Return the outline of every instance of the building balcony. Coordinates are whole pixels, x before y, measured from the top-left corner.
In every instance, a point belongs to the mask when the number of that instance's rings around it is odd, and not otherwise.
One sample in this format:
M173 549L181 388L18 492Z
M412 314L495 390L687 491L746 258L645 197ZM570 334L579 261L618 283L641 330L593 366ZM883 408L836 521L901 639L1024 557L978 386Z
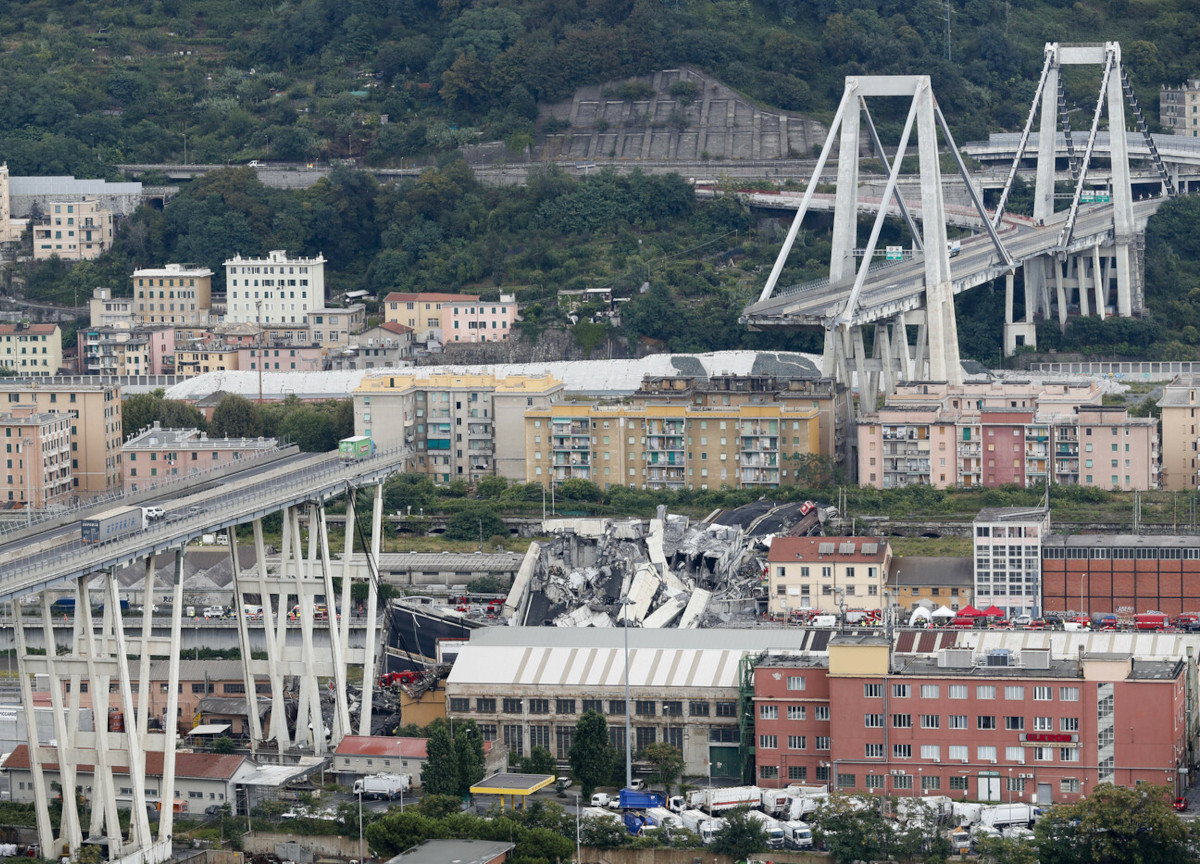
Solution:
M552 433L556 435L588 435L588 425L586 421L579 421L568 423L553 423L551 429Z
M740 461L742 466L746 468L771 468L778 467L778 462L776 454L750 454L742 457Z
M565 466L573 466L590 465L590 454L573 454L569 456L556 454L552 463L554 467Z

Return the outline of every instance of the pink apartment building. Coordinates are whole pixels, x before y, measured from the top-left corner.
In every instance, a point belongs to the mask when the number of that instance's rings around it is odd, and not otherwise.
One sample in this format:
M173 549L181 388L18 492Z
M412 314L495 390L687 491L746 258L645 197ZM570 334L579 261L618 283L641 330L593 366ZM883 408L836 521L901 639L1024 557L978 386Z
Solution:
M450 312L443 324L443 344L465 342L469 343L503 341L509 337L518 316L518 306L513 295L501 295L499 301L483 301L477 298L465 298L445 305Z
M195 429L163 429L156 421L153 426L145 429L125 442L121 447L124 463L124 490L128 493L178 481L189 475L203 473L246 459L252 459L276 449L276 440L267 438L211 438Z
M1129 416L1125 409L1101 406L1101 394L1096 384L969 383L958 387L936 382L902 385L879 411L864 416L858 427L858 477L860 484L882 489L915 484L942 488L1014 484L1029 486L1043 482L1091 486L1113 490L1145 490L1159 488L1159 443L1156 420Z

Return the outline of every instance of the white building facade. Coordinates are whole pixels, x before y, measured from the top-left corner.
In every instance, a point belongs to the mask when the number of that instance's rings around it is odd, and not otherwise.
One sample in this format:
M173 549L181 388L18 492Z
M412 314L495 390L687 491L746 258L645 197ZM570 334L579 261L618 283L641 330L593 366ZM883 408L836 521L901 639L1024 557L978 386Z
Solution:
M225 319L226 323L245 323L260 326L291 324L305 324L308 314L325 306L324 257L320 254L312 258L289 258L285 250L273 250L264 258L244 258L239 255L225 262L227 305Z
M988 508L981 511L974 521L974 605L981 610L995 604L1010 617L1027 614L1037 618L1041 613L1042 545L1050 530L1049 509Z

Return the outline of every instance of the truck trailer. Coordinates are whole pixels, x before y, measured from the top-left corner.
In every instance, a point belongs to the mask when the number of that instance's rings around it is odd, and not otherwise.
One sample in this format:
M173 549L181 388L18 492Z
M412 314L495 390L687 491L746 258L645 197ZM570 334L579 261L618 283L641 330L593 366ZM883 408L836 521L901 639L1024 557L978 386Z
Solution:
M375 444L372 438L368 436L354 436L339 441L338 449L340 458L344 461L355 461L375 455Z
M84 544L97 544L107 542L145 529L147 520L142 507L123 507L104 512L81 520L81 539Z
M406 774L380 773L367 776L355 781L353 788L353 795L361 795L366 798L391 800L397 797L410 788L411 777Z
M688 801L690 806L705 810L711 814L740 807L757 808L762 805L762 790L755 786L739 786L737 787L715 787L693 791L689 795Z

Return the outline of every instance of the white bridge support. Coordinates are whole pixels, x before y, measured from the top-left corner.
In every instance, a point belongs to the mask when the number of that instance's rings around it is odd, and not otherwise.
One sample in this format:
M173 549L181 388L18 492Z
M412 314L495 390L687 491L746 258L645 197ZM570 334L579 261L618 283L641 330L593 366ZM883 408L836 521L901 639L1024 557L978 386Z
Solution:
M1040 114L1033 216L1036 223L1043 224L1055 214L1056 145L1060 127L1067 140L1070 168L1074 182L1069 212L1054 253L1027 260L1024 267L1025 301L1023 320L1015 320L1006 294L1005 349L1010 356L1020 346L1036 346L1036 318L1054 320L1065 329L1070 307L1078 307L1079 314L1104 316L1111 313L1125 317L1143 313L1141 270L1136 253L1136 230L1126 129L1124 79L1119 42L1092 45L1046 44L1043 71L993 224L999 225L1012 183L1027 144L1034 117ZM1107 112L1111 163L1111 184L1108 190L1113 218L1112 241L1081 249L1073 242L1076 218L1086 187L1087 175L1100 121ZM1099 65L1103 70L1087 142L1078 156L1067 118L1065 98L1062 94L1061 66Z
M189 726L194 718L177 716L183 597L183 548L174 547L173 578L157 582L153 556L135 559L133 566L144 567L146 599L169 591L173 598L170 637L153 636L152 604L147 601L140 615L140 637L126 638L116 573L112 569L73 578L75 610L69 645L55 652L51 591L41 591L39 624L27 619L15 629L19 681L26 725L39 840L42 858L76 857L85 842L107 842L109 860L127 864L160 864L170 859L174 812L175 758L179 723ZM269 566L261 516L252 520L255 567L242 568L234 527L227 528L252 753L274 757L327 753L353 731L346 673L352 664L364 670L359 732L370 734L375 663L378 560L382 536L383 481L374 484L369 541L358 544L368 560L367 633L363 648L349 648L349 620L353 607L350 559L355 552L355 486L346 485L347 515L343 560L338 567L331 559L324 504L320 499L281 508L281 553ZM53 742L38 743L32 687L37 675L46 675L53 712ZM48 649L42 654L30 653L24 632L27 626L41 626ZM267 658L251 657L249 627L264 627ZM90 693L95 729L81 729L80 692ZM151 658L170 658L168 681L150 681ZM248 622L242 610L250 594L258 594L263 622ZM49 786L52 779L61 784L62 818L56 837L49 810L60 791ZM147 778L146 754L162 753L162 775ZM313 628L328 628L329 650L316 651ZM165 686L163 713L151 715L151 694ZM160 804L157 830L152 832L147 806ZM118 810L130 809L129 831L122 833ZM316 598L323 597L327 614L315 614ZM269 724L261 723L263 709L269 710ZM95 617L93 603L104 610ZM259 702L259 688L269 694Z
M104 607L98 622L93 620L89 576L74 580L76 612L67 651L57 654L52 647L41 655L29 654L22 625L15 628L20 682L26 725L30 733L29 750L41 857L76 856L84 841L106 840L111 860L142 864L158 864L171 858L176 738L175 716L178 704L178 659L180 640L180 617L173 617L170 638L152 637L149 604L143 613L141 638L133 643L125 637L117 580L112 570L103 574L104 587L98 600ZM147 699L135 706L133 693L151 694L150 656L174 657L167 683L166 717L149 717ZM40 673L47 676L53 713L54 741L48 744L37 743L31 679ZM62 797L60 836L56 840L49 819L49 805L57 793L50 788L49 771L56 772ZM152 794L147 790L146 755L151 752L163 753L163 768ZM117 778L122 788L127 784L132 794L119 803L130 810L129 833L124 837L118 818ZM91 697L94 728L86 731L80 724L80 694L85 686ZM175 552L174 608L182 604L182 551ZM146 806L164 795L168 803L160 811L157 833L152 834ZM50 594L41 593L41 624L47 634L53 634ZM146 561L147 597L155 591L152 559ZM82 786L78 777L82 765L90 779ZM85 827L80 808L91 810ZM137 666L126 658L138 656ZM55 645L52 635L45 644Z
M860 410L873 411L880 396L891 392L896 382L920 377L960 383L961 373L939 155L939 127L947 149L957 158L957 149L934 99L929 76L865 76L847 78L844 93L804 197L759 300L771 298L836 138L838 145L837 183L828 283L847 286L845 299L825 312L824 374L859 392ZM869 202L860 199L859 149L863 122L888 173L882 201L895 200L909 228L911 247L904 255L922 258L924 269L924 308L862 318L859 299L875 254L888 207L880 205L868 240L860 247L858 233L858 214ZM911 100L907 117L897 148L891 158L884 152L865 100L871 97L899 97ZM918 179L921 192L921 226L919 235L900 193L898 181L912 135L917 137ZM1002 258L1010 261L959 159L966 186L985 226ZM871 349L867 351L865 327L871 328Z

